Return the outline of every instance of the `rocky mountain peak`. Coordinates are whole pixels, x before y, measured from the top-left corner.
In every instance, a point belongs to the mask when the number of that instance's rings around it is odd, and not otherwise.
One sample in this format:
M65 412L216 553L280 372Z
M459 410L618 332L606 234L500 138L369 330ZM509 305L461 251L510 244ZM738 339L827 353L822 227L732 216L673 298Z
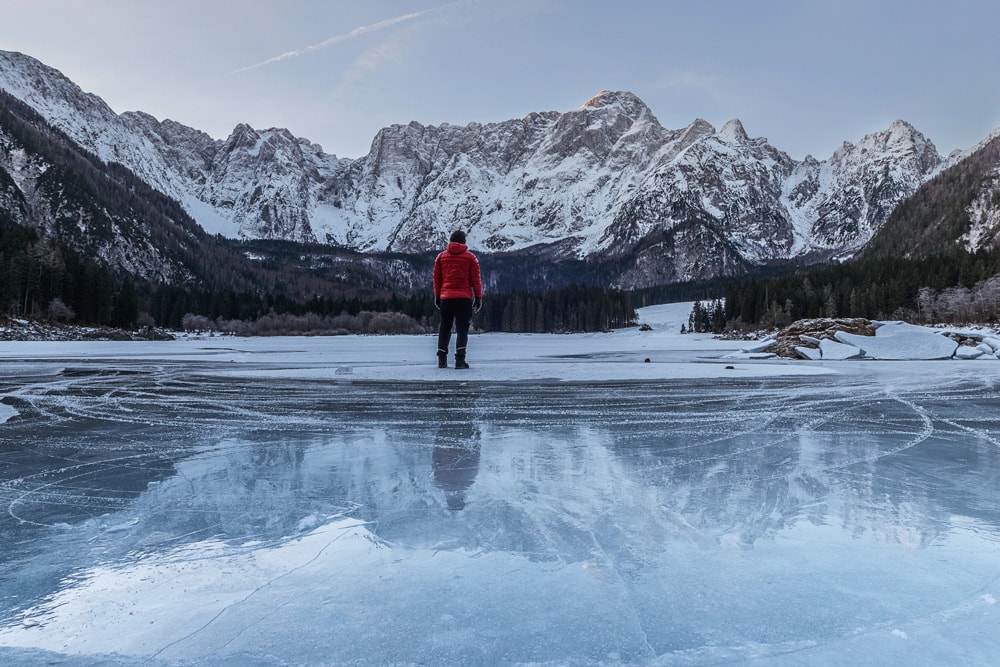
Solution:
M602 91L582 105L580 109L599 110L604 110L608 109L616 111L635 121L645 117L654 118L652 113L646 104L634 94L626 91Z
M84 92L79 86L66 77L59 71L23 53L0 50L0 70L7 74L0 82L11 94L37 109L41 107L50 108L57 103L68 104L80 110L84 106L97 106L110 112L110 108L99 98Z
M0 87L33 108L55 127L65 132L88 150L100 155L102 138L95 138L91 129L95 126L113 125L117 120L116 114L101 98L86 92L56 69L22 53L0 50ZM105 137L102 144L114 143Z
M696 119L684 129L680 131L680 140L682 144L688 144L693 143L703 138L716 134L716 130L714 126L703 118Z
M227 146L248 146L255 145L260 139L260 134L253 128L249 124L241 123L235 127L226 141Z
M831 157L832 162L843 164L883 163L888 162L900 164L905 163L920 174L920 180L941 165L942 159L934 144L907 122L897 119L886 129L866 134L856 145L846 141Z
M743 142L750 140L743 126L739 119L732 119L725 123L718 133L718 136L723 139L740 141Z

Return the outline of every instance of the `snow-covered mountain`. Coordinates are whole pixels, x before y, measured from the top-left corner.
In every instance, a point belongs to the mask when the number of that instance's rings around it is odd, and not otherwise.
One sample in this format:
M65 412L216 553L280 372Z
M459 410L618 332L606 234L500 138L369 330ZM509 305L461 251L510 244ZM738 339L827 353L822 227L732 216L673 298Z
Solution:
M41 280L41 264L51 266L59 280L68 279L67 262L79 264L81 258L96 260L122 273L153 282L185 282L192 274L182 258L189 247L188 258L201 254L206 237L175 202L140 181L120 165L110 165L85 152L54 130L30 107L6 94L0 94L0 227L4 227L0 256L19 257L33 266L17 270L21 276L33 275L32 279L15 278L11 283L22 286L27 304ZM23 230L11 233L10 225L31 229L50 244L37 243L27 256L16 251L34 237ZM77 285L81 290L101 290L99 271L88 274L93 284ZM63 256L62 244L77 252L75 259ZM76 271L72 276L78 280L85 271Z
M628 92L603 92L573 111L533 113L521 119L463 126L394 125L378 132L366 157L343 160L282 129L257 130L240 124L226 140L216 140L192 128L137 112L116 114L99 98L85 92L57 71L23 54L0 51L0 86L37 110L45 119L104 160L120 162L156 188L177 200L207 231L235 238L283 239L324 243L365 251L423 252L440 247L453 228L466 228L473 249L597 259L620 259L622 268L612 280L621 288L738 273L752 266L796 259L852 255L865 245L897 204L931 176L943 162L932 143L903 120L840 148L829 159L796 161L761 138L751 138L737 119L718 129L700 119L681 129L665 129L642 101Z
M1000 244L1000 130L996 130L977 145L965 151L955 151L932 178L923 183L906 201L898 205L863 251L867 256L922 258L949 254L955 248L971 253L996 249Z

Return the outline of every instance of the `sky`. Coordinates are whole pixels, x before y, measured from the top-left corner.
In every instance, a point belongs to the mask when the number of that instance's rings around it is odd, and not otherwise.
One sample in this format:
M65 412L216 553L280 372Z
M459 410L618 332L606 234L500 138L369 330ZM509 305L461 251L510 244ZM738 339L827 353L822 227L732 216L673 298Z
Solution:
M1000 125L1000 42L994 33L1000 22L1000 4L992 0L509 0L237 0L0 0L0 49L25 53L59 70L84 89L101 97L117 112L141 110L161 120L168 118L224 139L242 122L259 129L283 127L341 157L363 157L380 128L415 121L428 125L500 122L540 111L572 111L603 90L627 90L642 98L665 128L678 129L701 117L717 127L739 117L751 137L762 137L794 158L828 158L845 140L853 143L901 118L931 139L943 155L975 145Z

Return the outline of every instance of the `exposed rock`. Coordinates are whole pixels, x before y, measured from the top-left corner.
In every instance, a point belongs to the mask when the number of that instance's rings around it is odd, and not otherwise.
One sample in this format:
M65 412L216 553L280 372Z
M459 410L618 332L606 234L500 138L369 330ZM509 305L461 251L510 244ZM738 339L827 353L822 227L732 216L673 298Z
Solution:
M996 351L1000 346L994 347L992 343L1000 341L989 331L938 329L898 321L878 322L858 319L814 319L797 321L774 335L775 342L765 349L782 357L816 360L876 359L885 360L986 359L997 359Z
M175 340L175 336L165 330L150 326L145 326L138 331L134 335L136 339L154 341L168 341Z
M818 349L820 341L826 340L835 341L835 332L840 331L866 336L875 336L876 325L869 320L862 318L815 318L799 320L784 328L775 335L775 342L766 350L781 357L798 359L805 356L798 352L796 348Z

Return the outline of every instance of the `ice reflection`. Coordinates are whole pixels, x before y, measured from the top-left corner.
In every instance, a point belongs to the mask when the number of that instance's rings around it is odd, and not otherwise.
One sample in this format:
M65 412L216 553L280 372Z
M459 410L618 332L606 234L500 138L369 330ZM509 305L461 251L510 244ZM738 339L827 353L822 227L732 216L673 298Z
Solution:
M468 420L441 424L438 428L432 455L432 462L435 485L445 493L447 506L451 510L461 510L465 508L467 492L474 482L479 469L480 453L479 431L477 425Z
M982 653L996 648L1000 523L1000 412L995 389L970 382L914 391L859 378L682 384L407 385L294 383L212 383L174 368L110 373L81 370L6 382L4 402L19 414L0 426L3 460L0 577L0 646L39 648L72 654L114 654L170 661L264 664L270 655L291 662L436 662L693 663L783 656L820 662L850 646L908 657L891 631L940 639L944 620L968 622Z

